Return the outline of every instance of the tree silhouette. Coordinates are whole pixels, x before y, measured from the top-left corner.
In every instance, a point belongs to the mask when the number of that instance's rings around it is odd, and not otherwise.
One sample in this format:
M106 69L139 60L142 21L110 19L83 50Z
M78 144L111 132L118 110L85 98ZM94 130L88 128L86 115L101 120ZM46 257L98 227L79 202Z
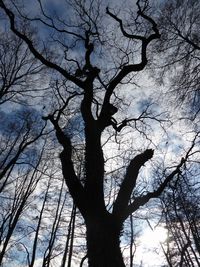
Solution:
M108 211L105 202L104 192L105 170L105 162L102 141L104 133L111 128L116 134L120 132L133 121L137 130L137 122L141 122L146 119L158 121L159 119L146 111L136 118L122 119L120 123L112 116L117 116L118 111L123 105L123 100L119 99L117 92L123 84L132 81L134 74L143 71L148 62L147 50L151 44L161 37L156 23L152 17L148 15L148 1L136 1L137 13L132 25L133 29L126 25L118 14L107 6L106 11L108 22L118 28L118 34L111 32L102 31L100 22L102 17L100 10L100 2L76 0L69 6L76 15L77 22L73 21L71 25L58 17L50 17L43 6L41 1L38 1L42 16L28 17L18 6L11 2L11 6L6 4L5 1L0 1L0 6L9 20L11 29L20 39L24 41L35 58L51 70L58 79L64 79L67 86L64 97L57 86L57 93L62 104L52 112L43 117L45 121L50 122L54 128L57 139L62 149L60 156L63 176L70 193L85 222L86 228L87 250L88 263L90 267L100 267L113 266L120 267L125 266L120 248L120 237L122 233L124 221L134 212L147 203L150 199L159 197L174 177L180 173L182 168L192 153L196 139L176 166L167 175L163 175L162 179L154 190L143 192L138 195L132 195L137 183L141 168L154 156L154 150L142 148L143 152L135 156L130 160L120 184L119 189L112 203L112 209ZM69 120L65 114L69 109L73 110L70 115L79 112L84 130L84 177L80 179L77 173L74 159L75 147L74 135L67 130ZM40 42L32 39L29 32L20 30L20 17L27 21L31 24L37 22L48 28L53 37L55 45L60 45L65 59L64 64L58 50L58 55L53 55L47 45L41 48ZM114 57L112 64L104 62L109 53L110 38L116 46L116 50L110 58ZM101 49L105 49L105 54L102 62L98 65L98 60L101 60ZM69 52L73 56L78 50L81 55L70 57ZM65 34L65 38L58 38L61 33ZM123 39L122 47L119 39ZM105 35L111 33L111 38ZM120 52L119 56L116 52Z

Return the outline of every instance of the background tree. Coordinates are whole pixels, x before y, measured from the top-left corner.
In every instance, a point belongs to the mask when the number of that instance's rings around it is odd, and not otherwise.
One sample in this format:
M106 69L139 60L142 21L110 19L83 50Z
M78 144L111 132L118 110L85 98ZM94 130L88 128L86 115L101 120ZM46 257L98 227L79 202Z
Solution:
M30 52L28 48L23 42L23 41L10 32L1 30L0 51L0 103L1 105L7 102L11 102L27 104L25 103L29 100L26 96L33 96L39 97L39 94L41 94L42 88L37 88L37 87L42 70L42 66L37 62ZM36 96L36 91L38 95Z
M158 82L165 85L165 88L174 96L173 101L177 103L179 107L184 104L182 103L187 104L187 111L189 107L188 117L194 120L199 112L199 64L200 42L199 30L200 22L199 12L200 5L199 1L190 1L186 0L182 1L170 1L163 1L163 3L156 7L158 17L159 29L162 36L155 46L155 55L156 55L153 67L154 73L158 73ZM169 75L172 76L170 80L168 79ZM185 104L183 109L184 110Z
M1 120L0 118L2 128L1 133L1 141L0 148L1 146L0 165L0 193L9 181L10 184L9 177L13 169L16 164L25 163L34 164L34 159L37 160L37 143L38 139L42 136L45 125L40 118L41 125L39 125L38 120L38 116L37 112L33 109L22 109L14 115L11 113L7 113L1 112ZM34 147L32 146L34 142Z
M2 248L0 255L0 264L3 264L3 259L6 258L7 254L9 250L13 245L17 243L17 239L14 238L14 232L16 235L16 228L20 223L20 217L23 216L24 210L25 210L29 200L35 189L37 185L41 175L42 174L38 175L37 171L32 168L32 166L27 167L24 161L20 166L14 169L12 174L9 178L9 182L4 186L1 197L0 197L3 208L1 212L1 224L0 228L1 230L1 234L0 243ZM36 163L36 169L40 162L40 156L39 159L33 156L33 161Z
M198 160L193 164L188 164L184 170L171 185L161 198L163 218L165 223L165 226L168 232L168 238L166 241L166 245L164 245L167 261L170 266L199 266L199 223L199 172L198 167L199 163ZM163 220L160 221L163 223Z
M199 266L199 225L199 210L198 206L199 200L199 196L195 189L196 185L192 184L185 180L177 181L176 187L172 187L172 189L167 192L165 196L163 196L163 211L164 217L166 221L166 227L169 235L166 246L166 255L168 263L172 266Z
M164 89L169 98L169 102L175 109L174 116L179 120L185 120L187 126L189 131L199 131L199 39L199 33L198 29L200 24L199 9L199 1L189 1L165 1L157 5L156 10L158 17L158 23L161 37L155 46L152 68L152 72L156 75L158 84L164 85ZM196 216L196 221L198 224L198 212L195 203L198 203L199 196L197 192L198 185L198 168L190 166L186 173L182 174L182 178L166 192L163 197L163 211L165 215L166 223L166 227L169 232L169 237L167 249L167 260L170 266L199 266L198 253L193 236L193 229L197 229L196 224L191 217ZM195 160L198 167L199 161L198 157ZM199 235L195 232L194 236Z

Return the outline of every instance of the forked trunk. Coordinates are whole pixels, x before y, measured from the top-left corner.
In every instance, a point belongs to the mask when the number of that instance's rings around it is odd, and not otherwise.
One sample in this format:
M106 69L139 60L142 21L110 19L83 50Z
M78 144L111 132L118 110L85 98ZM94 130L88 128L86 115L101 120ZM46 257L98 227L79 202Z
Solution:
M91 218L86 222L87 230L87 239L88 261L88 267L125 267L123 260L122 254L120 248L120 227L118 227L111 216L107 216L103 218Z

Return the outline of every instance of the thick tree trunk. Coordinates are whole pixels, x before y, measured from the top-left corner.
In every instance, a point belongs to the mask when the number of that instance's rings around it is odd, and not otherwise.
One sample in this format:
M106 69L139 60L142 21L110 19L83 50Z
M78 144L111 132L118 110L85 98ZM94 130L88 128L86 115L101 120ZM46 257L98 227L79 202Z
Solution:
M125 266L120 248L120 228L113 219L111 215L101 216L91 218L86 222L87 232L87 241L88 259L88 263L89 267L113 267L111 266L120 267L125 267Z

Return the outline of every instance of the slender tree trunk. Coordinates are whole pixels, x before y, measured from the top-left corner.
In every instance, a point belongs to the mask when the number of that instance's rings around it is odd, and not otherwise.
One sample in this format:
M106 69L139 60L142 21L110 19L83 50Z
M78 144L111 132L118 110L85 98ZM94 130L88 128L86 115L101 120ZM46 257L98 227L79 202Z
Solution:
M73 220L74 208L74 204L71 212L70 221L68 227L68 232L66 242L63 256L62 261L62 263L60 267L65 267L66 265L68 253L69 244L70 240L71 231Z
M109 267L113 266L118 267L125 267L125 266L120 248L120 228L110 214L105 216L99 216L95 218L91 218L86 222L87 232L87 247L88 263L89 267Z
M73 250L74 236L75 230L76 214L76 207L77 206L73 205L72 221L71 232L71 238L70 242L69 251L68 263L67 267L71 267L72 260Z
M131 232L130 243L130 267L133 267L133 262L134 252L136 251L133 251L134 239L133 224L133 218L131 213L130 218L130 228Z

